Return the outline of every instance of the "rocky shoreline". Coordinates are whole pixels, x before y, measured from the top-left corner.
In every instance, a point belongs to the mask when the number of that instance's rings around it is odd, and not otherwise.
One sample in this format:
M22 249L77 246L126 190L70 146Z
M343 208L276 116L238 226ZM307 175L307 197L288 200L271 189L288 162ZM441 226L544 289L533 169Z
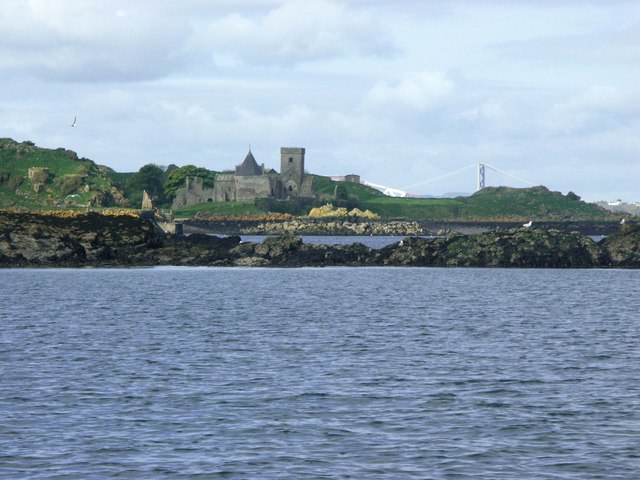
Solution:
M352 218L321 219L317 218L298 218L282 221L270 220L266 221L246 220L210 220L194 218L182 222L185 233L205 233L223 235L271 235L358 236L366 235L377 236L404 236L427 235L432 234L429 230L422 226L419 222L402 220L381 221Z
M325 236L329 235L340 236L357 236L361 235L384 236L408 236L442 234L449 232L472 234L496 230L502 230L521 227L523 222L506 220L500 221L492 220L482 221L478 220L456 221L375 220L360 218L298 218L286 220L268 220L210 219L197 217L182 221L184 233L202 233L222 235L304 235ZM560 230L566 232L576 231L589 236L600 236L609 235L619 230L619 221L554 221L542 220L534 222L536 228Z
M409 237L380 249L373 249L359 243L348 245L306 245L300 237L291 235L268 238L262 243L243 243L239 236L221 237L203 234L184 236L165 235L147 219L129 215L105 215L98 213L77 214L0 212L0 267L99 267L180 265L191 266L250 266L273 267L332 266L400 266L576 268L640 268L640 224L627 224L601 242L595 242L579 232L564 232L556 229L516 228L492 230L472 235L451 232L435 238Z

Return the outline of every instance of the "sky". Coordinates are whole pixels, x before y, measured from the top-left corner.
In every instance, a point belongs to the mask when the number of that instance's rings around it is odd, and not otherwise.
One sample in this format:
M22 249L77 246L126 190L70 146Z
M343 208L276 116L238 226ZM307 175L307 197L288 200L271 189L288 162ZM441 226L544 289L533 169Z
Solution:
M258 162L279 170L280 147L306 147L306 170L319 175L359 174L363 180L421 195L475 192L477 164L486 164L486 186L525 187L539 184L566 194L571 191L588 201L609 200L640 201L640 4L635 0L370 0L4 0L0 14L0 135L47 148L63 147L120 172L133 172L149 162L163 166L191 164L218 171L232 169L251 151Z

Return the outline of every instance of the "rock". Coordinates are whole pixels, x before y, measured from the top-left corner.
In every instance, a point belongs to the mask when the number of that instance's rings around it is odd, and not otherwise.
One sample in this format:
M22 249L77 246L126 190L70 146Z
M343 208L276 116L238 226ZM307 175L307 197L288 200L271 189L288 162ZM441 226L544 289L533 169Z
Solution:
M621 267L630 267L637 268L640 263L640 224L633 224L627 223L621 227L619 231L609 236L602 242L603 246L609 254L610 259L612 266Z
M262 267L271 265L270 261L264 258L260 257L243 257L235 260L233 264L237 266L252 267Z
M306 245L299 236L290 235L268 238L261 244L242 243L238 236L226 237L198 234L187 236L169 236L158 233L151 222L138 216L91 213L61 212L39 214L27 212L0 212L0 266L14 266L193 265L280 266L285 267L347 265L352 266L380 265L415 266L507 267L565 268L614 267L640 268L640 226L628 224L599 244L579 233L554 230L517 228L489 231L473 235L451 233L441 237L409 237L378 250L356 243L349 245Z

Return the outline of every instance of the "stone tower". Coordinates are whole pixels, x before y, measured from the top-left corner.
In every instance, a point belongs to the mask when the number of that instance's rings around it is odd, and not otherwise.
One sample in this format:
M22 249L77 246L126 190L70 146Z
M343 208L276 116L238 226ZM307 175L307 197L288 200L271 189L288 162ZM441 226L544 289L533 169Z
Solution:
M281 165L280 178L285 197L289 195L298 195L302 186L304 175L304 166L305 148L299 148L281 147Z

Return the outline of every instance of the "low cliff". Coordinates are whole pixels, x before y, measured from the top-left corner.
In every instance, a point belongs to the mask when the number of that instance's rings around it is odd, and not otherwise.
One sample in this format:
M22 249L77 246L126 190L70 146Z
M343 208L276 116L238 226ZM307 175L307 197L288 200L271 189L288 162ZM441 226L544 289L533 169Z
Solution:
M238 236L225 237L197 234L181 237L162 235L148 220L131 216L110 216L93 213L68 215L0 212L0 266L9 267L32 266L123 266L182 265L221 266L375 266L431 266L572 268L613 267L640 268L640 225L626 225L617 233L598 243L577 232L569 233L556 230L516 228L490 231L474 235L452 233L445 236L428 238L410 237L381 249L373 249L358 243L340 246L304 244L300 237L288 235L267 239L262 243L243 243Z

